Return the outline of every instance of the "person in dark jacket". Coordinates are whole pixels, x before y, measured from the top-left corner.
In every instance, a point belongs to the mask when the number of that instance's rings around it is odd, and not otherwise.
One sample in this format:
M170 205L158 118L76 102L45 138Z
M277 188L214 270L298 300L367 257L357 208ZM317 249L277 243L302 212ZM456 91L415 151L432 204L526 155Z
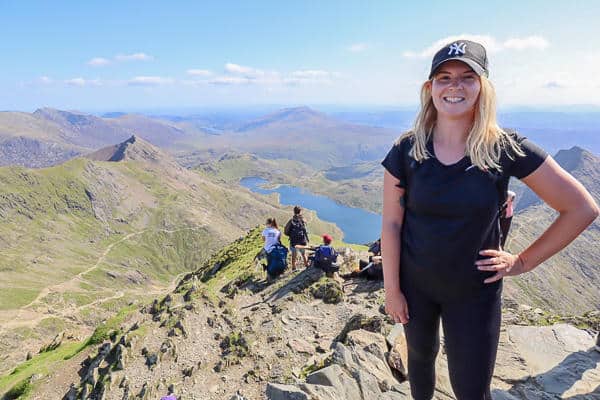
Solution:
M302 208L297 205L294 208L294 215L287 223L284 229L284 234L290 238L290 246L292 257L292 271L296 270L297 253L301 254L305 267L308 267L308 260L304 248L296 248L297 245L307 246L309 242L309 239L306 227L306 223L302 214Z

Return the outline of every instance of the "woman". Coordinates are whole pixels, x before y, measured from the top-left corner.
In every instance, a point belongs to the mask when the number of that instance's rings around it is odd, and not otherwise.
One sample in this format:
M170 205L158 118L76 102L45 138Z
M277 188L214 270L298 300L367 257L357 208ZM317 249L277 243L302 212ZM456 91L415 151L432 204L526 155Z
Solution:
M263 248L261 253L263 250L265 255L270 252L272 247L276 244L280 242L281 235L275 218L271 217L266 220L266 228L263 230L261 235L264 242Z
M386 311L396 322L404 323L408 346L408 368L412 394L415 400L432 399L435 381L434 363L439 347L439 320L443 324L451 384L457 398L461 400L491 399L490 386L498 344L500 325L502 278L528 272L566 246L596 218L599 209L588 192L541 149L522 136L504 131L496 124L494 88L488 80L488 64L484 46L464 39L444 46L434 57L429 78L421 87L421 108L413 129L399 138L385 159L382 241ZM535 242L518 255L500 250L500 232L498 220L510 176L519 178L560 214L558 218Z

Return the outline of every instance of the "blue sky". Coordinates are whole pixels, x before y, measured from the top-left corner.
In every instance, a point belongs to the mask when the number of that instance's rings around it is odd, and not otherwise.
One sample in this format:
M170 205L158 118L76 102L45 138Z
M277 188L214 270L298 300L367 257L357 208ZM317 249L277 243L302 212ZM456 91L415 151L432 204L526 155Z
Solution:
M491 64L491 79L497 88L500 106L523 105L600 104L600 22L600 1L489 1L485 2L437 1L414 5L401 1L322 1L216 1L212 2L118 1L0 1L0 109L31 111L41 106L85 110L141 110L151 108L215 107L272 104L302 104L407 106L418 103L418 88L427 75L432 53L444 42L458 36L478 39L487 45Z

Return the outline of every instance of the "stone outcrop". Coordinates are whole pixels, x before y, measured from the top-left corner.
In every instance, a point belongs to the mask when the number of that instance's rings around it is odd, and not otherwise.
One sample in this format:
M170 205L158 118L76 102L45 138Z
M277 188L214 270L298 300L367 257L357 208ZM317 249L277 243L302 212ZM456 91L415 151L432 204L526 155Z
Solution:
M509 325L502 330L493 384L493 399L498 400L524 400L600 399L600 353L594 349L594 338L586 332L565 323L543 327ZM354 330L347 333L346 344L335 342L330 365L307 376L305 381L293 385L269 384L266 391L267 399L316 399L320 400L365 399L411 399L408 382L403 381L403 375L391 369L390 355L395 353L400 360L406 358L406 345L402 329L399 324L388 337L388 345L383 335L363 330ZM449 376L446 356L442 346L436 364L437 377L435 399L444 400L454 399ZM402 368L406 365L401 361Z

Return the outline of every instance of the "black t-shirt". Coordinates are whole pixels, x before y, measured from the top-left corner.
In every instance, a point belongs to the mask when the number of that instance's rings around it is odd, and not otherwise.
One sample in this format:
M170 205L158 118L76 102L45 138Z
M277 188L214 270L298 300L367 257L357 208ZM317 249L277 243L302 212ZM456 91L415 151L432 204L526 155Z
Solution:
M495 273L479 271L475 265L476 260L482 258L478 253L484 249L498 249L500 244L499 207L503 202L510 177L524 178L537 169L547 157L547 153L526 138L512 131L510 134L520 146L526 156L511 155L509 149L503 150L500 159L501 171L484 171L472 165L468 156L451 165L443 165L435 157L432 141L427 144L431 157L420 163L413 159L409 154L413 141L407 136L392 147L381 164L397 179L405 190L405 213L401 236L401 284L415 285L441 301L456 298L484 287L497 288L501 283L484 285L483 281Z

